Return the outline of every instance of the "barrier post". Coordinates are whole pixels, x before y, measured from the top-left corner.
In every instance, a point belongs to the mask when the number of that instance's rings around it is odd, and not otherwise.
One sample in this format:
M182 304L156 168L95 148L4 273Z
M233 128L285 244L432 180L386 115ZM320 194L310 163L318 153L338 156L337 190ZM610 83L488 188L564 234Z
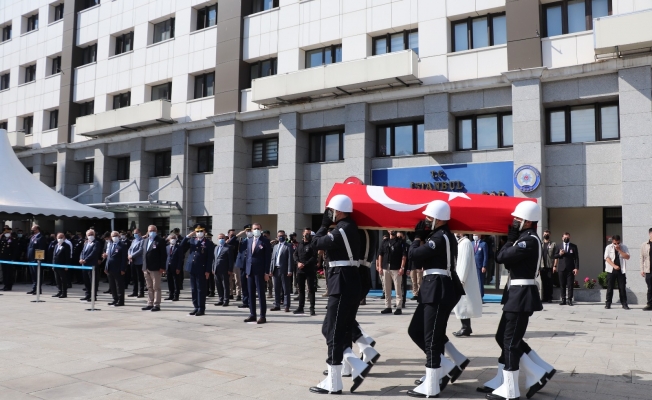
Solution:
M41 290L41 261L39 258L37 261L37 286L36 291L37 289L36 296L36 300L32 301L37 303L46 301L40 300Z
M95 302L96 298L95 293L95 284L96 286L95 278L95 274L96 274L95 270L95 266L92 266L91 279L91 307L90 309L86 309L86 311L100 311L100 309L96 309L95 306Z

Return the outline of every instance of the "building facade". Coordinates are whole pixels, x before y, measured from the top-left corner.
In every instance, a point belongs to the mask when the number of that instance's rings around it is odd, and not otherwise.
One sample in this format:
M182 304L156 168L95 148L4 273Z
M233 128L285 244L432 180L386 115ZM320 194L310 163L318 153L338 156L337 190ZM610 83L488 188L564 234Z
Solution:
M638 268L638 252L652 224L648 163L652 163L652 41L643 28L652 18L652 0L580 0L558 1L520 0L401 0L107 1L68 0L64 2L4 1L0 16L4 42L0 43L0 77L9 74L7 87L0 91L0 119L24 165L49 186L78 201L117 212L116 228L156 223L164 228L183 228L196 221L208 222L217 233L257 220L268 230L298 231L314 223L333 184L354 176L370 184L483 192L537 198L545 208L541 228L549 228L557 242L567 230L581 253L579 280L602 272L604 246L611 235L620 234L633 253L630 268ZM513 176L525 166L541 175L534 191L520 191ZM628 285L636 295L644 292L644 281L632 273ZM3 32L11 24L9 39Z

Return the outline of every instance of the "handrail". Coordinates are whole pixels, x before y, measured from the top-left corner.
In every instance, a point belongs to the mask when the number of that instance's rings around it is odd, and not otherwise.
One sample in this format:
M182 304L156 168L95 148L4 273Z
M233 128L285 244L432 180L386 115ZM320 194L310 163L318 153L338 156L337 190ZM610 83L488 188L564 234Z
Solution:
M155 201L153 198L154 195L158 193L165 188L169 186L176 181L178 181L181 187L183 188L183 186L178 175L173 180L160 187L156 190L148 195L148 201L151 202Z
M71 198L71 200L75 200L85 194L89 192L93 189L94 189L95 185L93 184L91 184L89 188L81 193ZM59 192L61 193L62 189L61 188Z
M107 196L104 200L104 203L108 205L110 202L110 198L121 192L126 189L135 184L138 189L138 186L136 182L136 180L134 180L124 187Z

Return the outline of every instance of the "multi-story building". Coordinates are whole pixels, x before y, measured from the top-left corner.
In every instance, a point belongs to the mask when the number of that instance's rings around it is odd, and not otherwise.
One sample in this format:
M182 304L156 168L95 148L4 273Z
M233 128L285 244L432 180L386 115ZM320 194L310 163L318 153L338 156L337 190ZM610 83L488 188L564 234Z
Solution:
M503 194L538 198L545 209L541 228L549 228L557 240L568 230L582 253L580 275L595 277L603 268L603 247L610 236L619 232L632 251L633 265L652 221L648 164L652 162L652 39L645 29L652 19L651 0L230 0L206 1L43 0L1 2L0 19L4 42L0 43L0 123L5 124L20 159L41 180L67 196L117 212L116 228L156 223L166 229L204 220L219 232L256 220L266 229L299 230L314 223L333 184L354 175L369 184ZM537 181L531 192L514 183L523 172ZM631 277L628 284L636 294L643 292L644 281Z

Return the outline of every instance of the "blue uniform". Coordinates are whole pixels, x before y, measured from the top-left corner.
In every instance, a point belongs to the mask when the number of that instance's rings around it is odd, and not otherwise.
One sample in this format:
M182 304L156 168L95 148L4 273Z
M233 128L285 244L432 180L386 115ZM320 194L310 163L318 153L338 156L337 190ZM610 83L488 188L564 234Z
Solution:
M193 305L196 310L204 311L205 307L207 290L207 280L205 274L211 272L214 254L214 243L204 238L201 239L185 237L181 244L181 254L188 252L188 255L184 270L190 273L190 279Z

